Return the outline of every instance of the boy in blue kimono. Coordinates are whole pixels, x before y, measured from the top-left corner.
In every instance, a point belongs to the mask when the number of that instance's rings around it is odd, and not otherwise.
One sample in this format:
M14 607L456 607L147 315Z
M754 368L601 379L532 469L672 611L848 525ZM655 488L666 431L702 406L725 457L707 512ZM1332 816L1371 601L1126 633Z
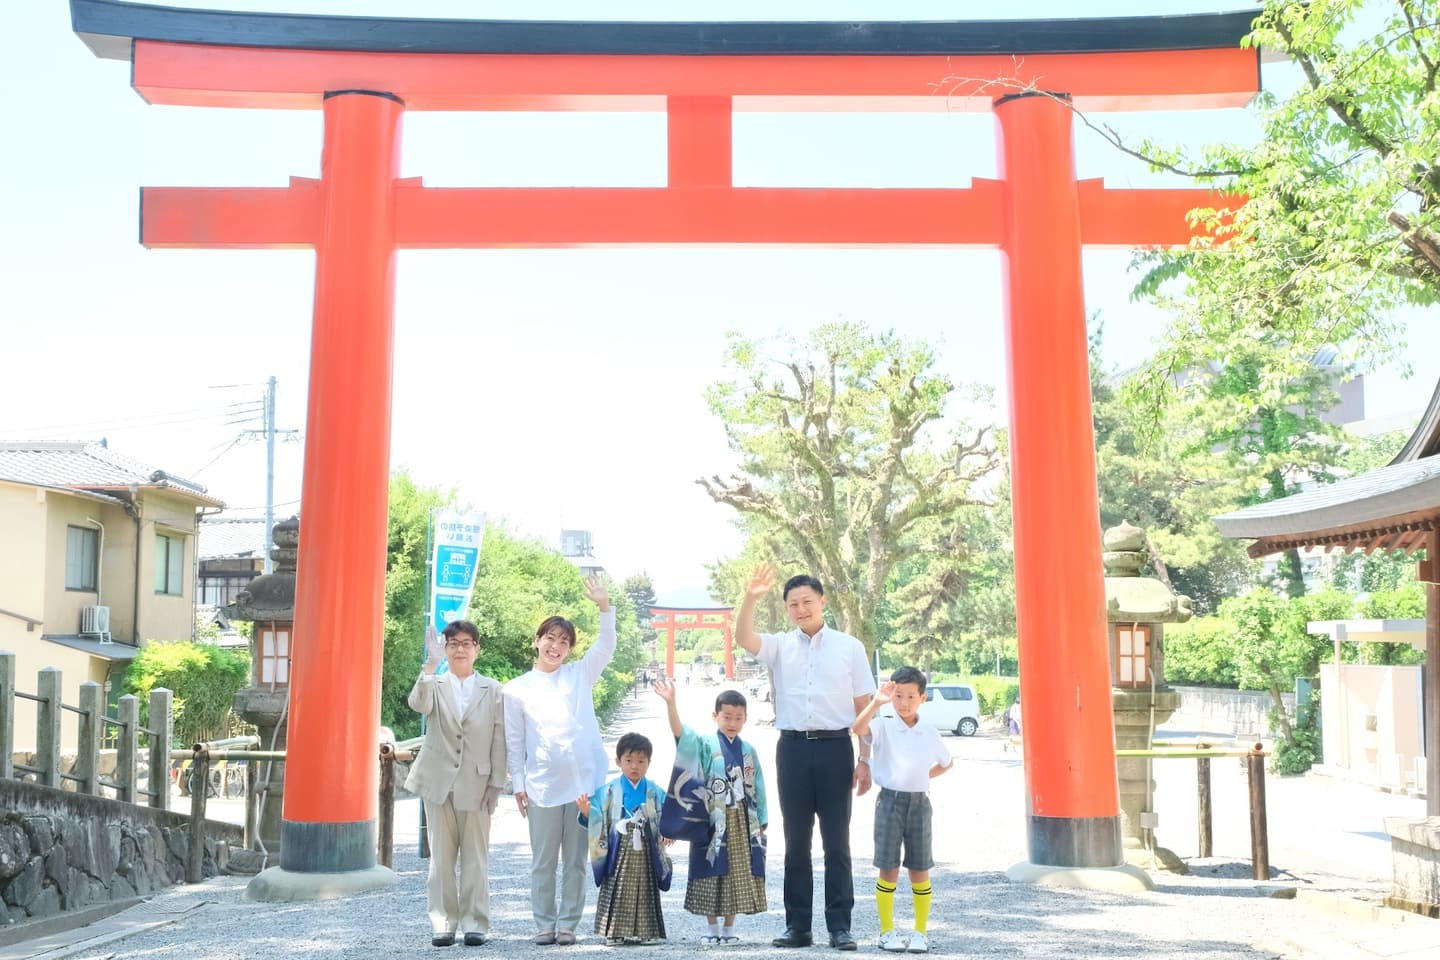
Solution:
M594 880L600 888L595 916L595 931L611 944L662 942L666 937L659 892L670 890L672 863L661 847L674 841L662 840L658 828L665 791L645 777L654 749L649 739L639 734L627 732L616 745L616 760L622 775L610 781L590 795L578 798L581 825L587 827L589 852Z
M661 815L661 833L668 837L691 842L685 910L708 918L708 944L729 944L739 941L734 932L735 915L766 912L764 871L767 806L761 766L754 748L739 737L748 716L745 696L734 690L723 691L716 697L714 719L718 730L704 735L680 723L673 682L663 679L655 684L655 692L667 702L670 725L677 740L675 766Z

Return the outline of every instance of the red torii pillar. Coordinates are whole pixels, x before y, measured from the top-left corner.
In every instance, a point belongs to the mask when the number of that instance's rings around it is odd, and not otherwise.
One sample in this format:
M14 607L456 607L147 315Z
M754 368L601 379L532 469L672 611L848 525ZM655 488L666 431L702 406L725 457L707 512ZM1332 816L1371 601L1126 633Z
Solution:
M1081 244L1184 244L1192 233L1184 214L1218 202L1204 190L1107 190L1098 181L1076 182L1067 101L1098 110L1243 105L1258 88L1258 53L1238 47L1251 13L1056 23L888 24L857 32L851 24L711 24L689 36L684 25L527 24L242 14L71 0L74 28L99 55L131 60L131 83L151 104L324 109L323 178L276 189L147 188L142 195L142 241L148 246L237 248L309 245L317 250L315 313L281 871L342 877L355 890L375 871L375 765L383 599L394 250L408 248L704 243L999 246L1004 252L1020 661L1026 696L1030 861L1041 867L1112 867L1123 863L1113 747L1080 258ZM1003 181L974 180L969 189L735 188L731 176L731 113L742 98L748 109L936 109L990 102L998 80L1027 94L995 100ZM664 109L668 112L669 184L658 188L431 188L397 177L399 114L405 109ZM795 53L773 52L776 32L796 35ZM325 881L309 885L310 896L339 889ZM968 77L937 97L937 81Z
M1101 541L1081 261L1080 202L1074 173L1072 111L1063 100L1037 92L997 100L999 168L1005 184L1006 229L1003 244L1012 498L1025 509L1013 512L1013 545L1016 581L1032 587L1017 596L1017 626L1026 729L1041 732L1025 742L1031 862L1059 866L1123 864L1108 656L1096 656L1096 638L1106 636L1103 570L1095 555Z

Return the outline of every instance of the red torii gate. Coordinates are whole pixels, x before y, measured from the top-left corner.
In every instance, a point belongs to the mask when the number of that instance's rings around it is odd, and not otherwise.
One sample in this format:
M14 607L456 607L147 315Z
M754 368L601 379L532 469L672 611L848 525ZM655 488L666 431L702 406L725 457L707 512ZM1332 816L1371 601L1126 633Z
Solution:
M1112 190L1074 178L1071 107L1104 111L1241 106L1259 89L1259 51L1239 48L1255 13L1073 20L900 23L584 23L414 20L233 13L71 0L73 29L100 56L130 61L132 86L151 104L324 110L322 177L277 188L153 188L142 191L141 240L148 247L252 248L314 246L316 276L286 792L280 877L257 877L252 896L295 897L334 889L321 875L341 873L348 889L386 881L375 864L376 770L368 762L378 721L391 385L394 254L400 248L699 243L971 245L1003 250L1017 610L1028 736L1025 754L1030 861L1058 868L1122 865L1080 258L1083 244L1158 245L1188 242L1187 211L1221 202L1202 190ZM664 110L668 119L668 184L657 188L431 188L397 175L400 120L406 110ZM732 185L731 116L736 111L876 111L990 109L997 118L1000 179L961 189L736 188Z
M723 634L725 655L725 678L734 679L733 636L732 607L694 608L662 607L656 606L648 608L652 617L650 629L666 632L666 676L673 679L674 671L675 633L680 630L721 630ZM688 621L680 618L693 618Z

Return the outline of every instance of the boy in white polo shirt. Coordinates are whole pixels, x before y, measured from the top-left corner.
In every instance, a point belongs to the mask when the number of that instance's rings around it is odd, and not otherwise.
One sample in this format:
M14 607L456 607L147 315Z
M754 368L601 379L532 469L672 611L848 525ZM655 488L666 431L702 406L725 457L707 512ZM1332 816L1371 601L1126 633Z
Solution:
M876 897L881 929L879 945L885 952L928 953L926 930L931 899L929 872L933 866L931 806L928 795L929 780L949 770L953 761L935 726L919 723L918 708L925 701L926 677L918 668L907 666L897 669L858 716L852 728L855 734L873 745L872 776L879 790L874 820L874 863L878 870ZM894 929L894 897L903 856L903 866L908 870L914 901L914 933L907 938ZM880 706L894 702L895 717L875 717Z

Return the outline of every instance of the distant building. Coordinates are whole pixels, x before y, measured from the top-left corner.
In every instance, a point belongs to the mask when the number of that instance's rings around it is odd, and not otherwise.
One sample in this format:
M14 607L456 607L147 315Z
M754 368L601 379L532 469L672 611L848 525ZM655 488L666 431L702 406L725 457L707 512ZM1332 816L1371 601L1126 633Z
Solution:
M197 554L198 564L195 617L198 630L213 624L219 631L219 643L223 646L246 646L247 642L230 622L224 611L250 583L264 572L265 531L263 518L205 517L199 525Z
M587 530L569 529L561 529L560 534L560 546L561 554L578 569L582 576L598 576L606 571L602 562L594 555L591 532Z
M62 670L62 700L76 705L80 682L95 681L105 685L111 703L120 685L115 682L144 640L190 640L194 627L196 535L199 517L224 506L199 484L137 462L112 451L101 443L0 442L0 629L0 648L16 653L17 680L22 690L33 691L38 670L50 666ZM16 749L33 747L35 711L16 710ZM75 725L62 724L66 749L74 749Z
M241 518L207 517L199 524L198 551L197 603L204 606L222 607L234 601L237 593L264 571L265 530L263 518Z

